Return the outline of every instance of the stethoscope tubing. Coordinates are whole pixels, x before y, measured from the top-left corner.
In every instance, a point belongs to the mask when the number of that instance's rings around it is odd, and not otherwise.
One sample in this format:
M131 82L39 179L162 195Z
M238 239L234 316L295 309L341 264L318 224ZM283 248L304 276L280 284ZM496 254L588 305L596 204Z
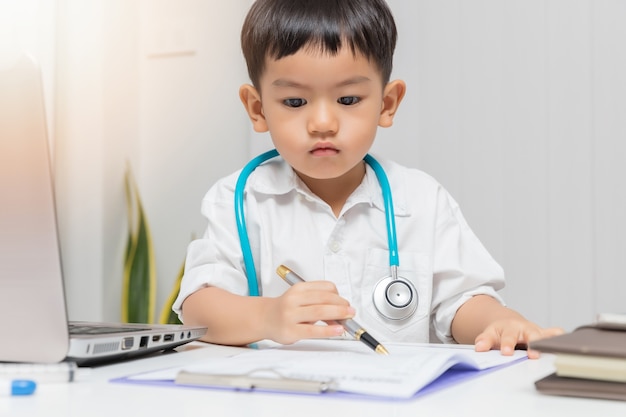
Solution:
M382 190L382 194L384 202L385 215L388 241L389 255L389 263L391 267L399 267L399 259L395 219L395 215L390 185L386 174L384 170L377 160L368 154L364 158L365 162L372 167L376 175Z
M277 149L272 149L257 156L247 163L242 169L236 183L234 201L236 222L247 278L250 297L261 295L262 286L256 272L245 220L244 205L244 195L245 185L251 173L260 165L270 159L279 155ZM399 260L394 210L390 186L386 173L378 161L368 153L364 158L365 162L372 167L378 179L382 192L384 204L389 253L389 261L392 272L392 276L396 276Z
M260 296L260 284L258 281L245 221L244 208L244 193L245 185L249 176L259 165L268 160L279 155L277 149L272 149L254 158L245 165L240 174L236 183L234 205L235 203L235 213L237 228L241 246L248 284L249 292L249 296Z

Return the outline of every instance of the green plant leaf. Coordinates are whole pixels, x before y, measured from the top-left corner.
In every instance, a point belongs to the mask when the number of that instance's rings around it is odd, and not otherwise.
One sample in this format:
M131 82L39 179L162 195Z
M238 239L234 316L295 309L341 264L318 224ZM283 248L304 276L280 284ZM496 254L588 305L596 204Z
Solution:
M175 280L175 281L171 291L162 309L160 317L160 324L181 324L177 314L172 310L172 306L177 297L180 290L181 281L184 274L184 268L185 264L184 261Z
M151 234L137 187L130 169L126 169L125 186L129 228L128 239L125 254L122 302L122 321L130 323L153 323L156 295L156 277L155 262Z

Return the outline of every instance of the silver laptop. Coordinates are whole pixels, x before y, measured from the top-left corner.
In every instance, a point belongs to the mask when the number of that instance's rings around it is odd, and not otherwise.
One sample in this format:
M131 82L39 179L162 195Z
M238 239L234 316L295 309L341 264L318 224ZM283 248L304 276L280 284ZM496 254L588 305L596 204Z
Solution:
M126 359L159 351L169 350L202 337L207 328L178 325L155 325L110 323L68 322L63 283L60 254L40 69L33 59L24 56L15 63L0 69L0 331L0 362L21 362L52 363L69 360L83 366Z

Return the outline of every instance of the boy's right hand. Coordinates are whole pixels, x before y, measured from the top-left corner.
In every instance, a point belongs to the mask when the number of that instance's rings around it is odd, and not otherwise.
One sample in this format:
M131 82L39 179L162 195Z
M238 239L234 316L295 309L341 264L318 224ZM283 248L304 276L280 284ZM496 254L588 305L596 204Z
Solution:
M270 339L280 344L291 344L301 339L320 338L327 338L339 336L344 333L344 328L335 321L354 318L355 311L344 298L340 297L334 283L327 281L310 281L293 285L286 292L269 303L267 313L267 333ZM316 324L320 321L327 322L327 326Z

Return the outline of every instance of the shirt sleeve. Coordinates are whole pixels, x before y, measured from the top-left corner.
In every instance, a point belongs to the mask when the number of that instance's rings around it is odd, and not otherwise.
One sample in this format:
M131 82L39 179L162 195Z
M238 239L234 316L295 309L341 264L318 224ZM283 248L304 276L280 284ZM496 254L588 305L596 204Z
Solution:
M454 343L451 332L451 324L457 311L467 300L476 295L488 295L505 304L496 291L504 287L505 282L503 269L492 257L470 228L462 214L456 202L445 190L441 189L437 200L438 208L438 216L434 239L434 248L432 316L434 330L438 339L445 343Z
M188 296L202 288L210 286L218 286L232 293L244 295L248 290L246 277L243 270L241 251L234 215L234 194L229 181L223 180L214 185L205 196L202 202L201 213L208 221L203 237L190 243L187 252L185 264L185 269L178 296L173 304L172 309L182 321L181 307L184 301Z

